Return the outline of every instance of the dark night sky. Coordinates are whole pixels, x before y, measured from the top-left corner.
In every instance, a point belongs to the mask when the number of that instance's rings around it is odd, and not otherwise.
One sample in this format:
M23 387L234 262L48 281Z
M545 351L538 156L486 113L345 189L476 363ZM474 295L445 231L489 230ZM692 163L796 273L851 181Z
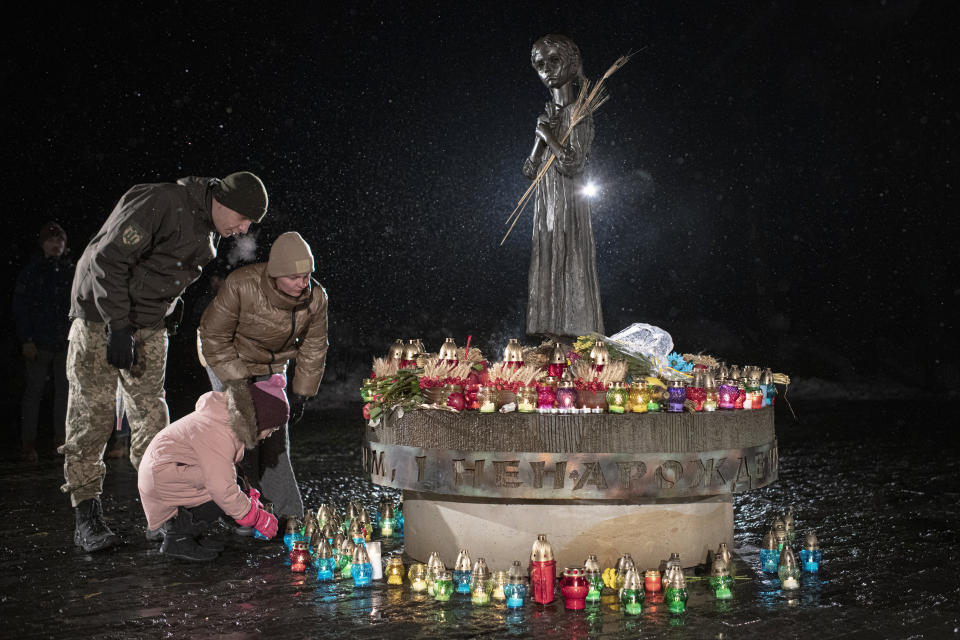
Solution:
M114 2L61 8L32 4L30 13L8 18L2 45L6 154L3 205L10 280L34 247L34 232L49 217L64 223L75 256L131 184L250 169L262 177L272 197L269 218L256 232L260 260L280 231L298 229L315 248L319 278L329 291L333 375L350 374L395 338L422 337L433 350L446 334L462 343L468 333L494 353L523 327L531 211L501 248L506 217L528 184L519 171L547 94L529 65L529 46L544 33L566 33L579 44L588 76L595 78L620 54L641 50L609 83L611 98L598 114L590 175L603 188L593 212L607 334L637 320L659 325L672 332L678 350L709 352L730 362L769 366L796 376L850 380L888 374L908 383L957 387L957 184L960 69L948 53L956 50L960 5L952 1L757 2L531 3L308 3L266 9L263 3ZM190 335L171 342L171 361L193 371ZM188 290L187 300L198 317L207 277ZM14 363L18 347L6 326L4 351Z

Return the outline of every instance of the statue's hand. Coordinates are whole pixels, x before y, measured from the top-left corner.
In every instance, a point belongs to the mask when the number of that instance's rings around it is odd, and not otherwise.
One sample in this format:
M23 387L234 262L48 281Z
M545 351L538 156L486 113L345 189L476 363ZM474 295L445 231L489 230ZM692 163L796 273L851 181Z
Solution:
M545 122L539 119L537 124L536 133L537 137L549 144L550 140L553 136L553 133L549 123L549 118Z

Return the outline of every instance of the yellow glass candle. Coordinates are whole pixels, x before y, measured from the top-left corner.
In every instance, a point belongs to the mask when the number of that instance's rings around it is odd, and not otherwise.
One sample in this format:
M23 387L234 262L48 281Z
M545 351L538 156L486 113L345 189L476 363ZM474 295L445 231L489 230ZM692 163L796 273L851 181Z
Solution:
M629 386L628 403L628 407L631 412L640 413L644 413L648 412L649 393L647 382L642 381L635 381Z
M421 563L414 563L409 567L408 574L408 578L411 590L415 592L422 592L427 590L427 566Z
M490 582L492 587L491 596L494 600L502 601L506 600L505 588L509 581L509 577L507 571L495 571Z
M392 556L388 561L384 572L387 577L387 584L394 585L402 585L404 570L404 566L400 557L396 556Z

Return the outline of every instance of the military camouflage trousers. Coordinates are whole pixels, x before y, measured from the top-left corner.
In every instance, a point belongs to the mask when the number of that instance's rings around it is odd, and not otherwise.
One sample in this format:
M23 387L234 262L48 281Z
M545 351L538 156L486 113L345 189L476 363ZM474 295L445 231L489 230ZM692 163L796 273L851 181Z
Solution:
M101 494L106 470L103 457L112 430L117 426L120 398L130 426L130 462L137 468L148 444L158 432L170 423L164 388L168 337L164 327L137 330L134 335L137 363L129 370L118 370L106 361L107 342L104 323L74 318L70 330L66 366L69 385L65 444L58 450L65 456L64 469L65 483L61 487L61 492L70 493L72 506Z

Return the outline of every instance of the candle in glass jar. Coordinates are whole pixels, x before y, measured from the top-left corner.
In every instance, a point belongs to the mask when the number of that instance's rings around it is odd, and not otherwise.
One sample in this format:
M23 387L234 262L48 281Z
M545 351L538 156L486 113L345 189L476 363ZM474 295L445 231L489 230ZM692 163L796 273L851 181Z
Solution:
M560 381L556 393L556 402L558 407L562 413L570 413L576 406L577 392L572 382L568 381Z
M538 397L537 404L538 411L547 412L555 407L556 399L556 395L558 384L558 378L551 376L546 376L540 383L537 388Z
M657 592L661 590L662 586L662 578L659 569L649 569L645 571L644 582L644 587L647 592Z
M718 407L723 410L735 410L738 393L738 389L735 383L731 380L725 380L718 386Z
M682 412L684 408L684 403L686 399L686 386L684 382L680 381L673 381L668 384L667 391L667 412Z
M415 563L410 566L407 574L411 590L415 592L424 592L427 588L427 566L421 563Z
M536 411L538 395L536 387L530 386L521 386L518 390L516 395L517 411L521 413L531 413Z
M620 414L624 413L627 407L629 392L625 383L621 382L613 382L607 393L606 398L609 412Z
M644 381L636 380L630 384L628 398L628 405L631 412L638 413L646 413L648 409L647 405L649 401L648 385Z
M479 411L482 413L491 413L496 411L496 407L497 391L495 387L491 386L481 385L478 391L478 397Z

